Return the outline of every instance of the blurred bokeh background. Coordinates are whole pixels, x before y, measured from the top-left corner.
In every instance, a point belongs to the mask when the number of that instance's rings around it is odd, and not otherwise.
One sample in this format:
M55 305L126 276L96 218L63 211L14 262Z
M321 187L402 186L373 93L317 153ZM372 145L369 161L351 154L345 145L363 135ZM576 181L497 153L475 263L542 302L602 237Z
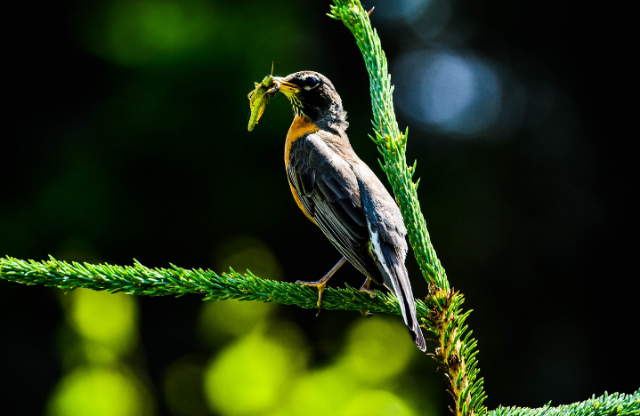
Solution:
M134 257L147 266L250 270L260 277L287 280L320 278L340 257L292 201L283 166L283 142L292 114L284 97L274 98L254 132L247 133L248 93L269 71L273 60L277 76L311 68L329 76L341 95L351 123L349 134L356 151L380 174L376 151L369 139L371 110L365 68L352 37L343 25L326 17L330 2L169 0L45 1L22 2L4 16L13 33L5 39L5 105L0 164L0 255L42 260L50 254L62 260L131 264ZM629 284L636 276L635 213L628 197L637 186L630 171L634 157L613 133L616 122L594 108L593 88L598 86L588 28L579 2L471 0L365 1L389 59L400 127L410 126L408 160L419 160L420 197L433 242L453 286L466 294L467 307L475 310L468 322L479 340L480 362L490 409L500 404L534 407L578 401L606 391L631 393L640 386L640 364L630 356L628 336L638 321ZM311 311L288 306L233 302L203 303L199 297L143 298L82 291L64 295L61 291L0 282L1 366L0 413L4 415L421 415L446 415L449 400L435 363L414 349L399 317L377 316L366 320L356 313ZM333 285L359 285L363 278L346 265L333 280ZM427 294L412 257L407 259L418 297Z

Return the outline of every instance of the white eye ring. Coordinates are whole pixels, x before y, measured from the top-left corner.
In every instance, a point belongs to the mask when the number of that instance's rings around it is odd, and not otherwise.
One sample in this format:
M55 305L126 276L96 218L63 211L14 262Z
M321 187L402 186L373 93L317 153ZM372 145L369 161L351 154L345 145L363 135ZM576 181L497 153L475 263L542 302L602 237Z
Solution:
M304 87L303 88L308 91L313 89L319 86L320 84L320 80L315 77L311 76L311 77L306 78Z

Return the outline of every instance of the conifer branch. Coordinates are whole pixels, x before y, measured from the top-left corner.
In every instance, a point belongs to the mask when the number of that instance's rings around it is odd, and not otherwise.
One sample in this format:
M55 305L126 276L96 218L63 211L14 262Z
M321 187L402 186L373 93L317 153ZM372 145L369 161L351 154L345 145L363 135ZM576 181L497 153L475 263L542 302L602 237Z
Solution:
M445 273L435 253L420 206L417 196L417 184L411 180L415 172L415 167L408 167L405 154L408 130L404 134L400 132L396 118L393 102L393 91L385 54L381 47L380 40L375 29L372 29L368 14L357 0L334 0L335 6L331 6L330 17L342 21L353 34L364 59L369 76L373 115L373 124L375 137L371 137L385 161L381 165L391 184L396 198L399 203L408 232L409 240L424 277L427 282L436 284L439 288L449 290L449 285Z
M149 268L136 261L133 266L124 266L105 264L69 263L50 257L48 261L20 260L8 256L0 259L0 279L28 285L41 285L58 288L68 292L80 288L114 293L123 292L133 295L160 296L182 296L186 294L194 294L201 295L205 301L230 299L272 302L288 305L297 305L306 309L317 308L318 293L315 289L293 283L262 279L249 272L242 274L232 269L228 272L219 274L209 270L197 269L184 269L171 264L169 268ZM345 288L327 288L324 294L322 308L329 310L350 310L355 311L368 310L374 313L401 314L396 297L376 290L375 299L355 288ZM417 302L418 316L425 316L428 312L423 302Z
M386 58L376 31L371 26L369 16L358 0L335 0L329 16L343 22L354 36L364 59L369 76L373 113L374 141L383 158L381 165L390 183L401 210L408 233L408 238L419 266L429 286L429 294L426 301L431 312L423 322L424 326L435 335L438 345L434 353L428 354L438 361L444 370L449 392L454 400L455 408L450 409L457 416L484 415L487 410L483 403L486 397L483 387L483 380L478 375L476 342L464 322L471 311L463 312L461 306L464 300L462 294L451 289L444 270L435 253L420 206L417 194L417 183L412 182L416 166L409 167L406 160L406 150L408 131L401 133L396 119L393 102L393 89L388 71Z
M640 390L631 394L615 393L611 394L605 393L597 398L594 394L591 399L581 402L553 407L548 404L541 408L536 409L512 407L499 407L493 411L489 412L489 416L610 416L636 416L640 415Z
M0 258L0 279L28 285L41 285L58 288L68 292L78 288L152 296L195 294L203 296L203 300L221 300L228 299L251 300L296 305L309 309L316 308L317 291L291 283L262 279L250 273L241 274L234 271L218 274L211 271L199 269L194 270L184 269L173 265L169 268L149 268L136 261L133 266L121 266L105 264L71 263L57 260L52 257L47 261L21 260L9 257ZM539 409L500 407L490 412L488 416L559 416L563 415L582 416L640 416L640 390L632 394L609 394L564 406L552 407L548 405ZM327 288L323 302L323 308L338 310L369 310L373 312L400 315L396 297L378 291L374 299L354 288L341 289ZM423 302L416 301L418 318L431 322L434 311L427 310ZM433 300L446 310L446 305L457 302L455 295L451 299L437 298ZM449 333L446 338L453 341L460 337Z
M477 365L477 343L464 323L471 311L462 311L463 295L450 287L446 274L435 253L417 197L417 183L412 182L416 166L408 167L405 155L408 131L401 133L396 120L392 98L393 89L387 67L386 59L376 32L372 29L368 15L358 0L334 0L329 16L342 21L353 34L364 58L370 78L374 134L371 138L376 144L383 158L381 165L391 184L408 230L408 238L425 279L429 285L429 295L424 302L416 300L417 315L424 327L435 335L439 346L430 355L439 362L444 369L449 391L454 399L455 408L451 409L455 415L464 416L488 414L494 416L575 415L579 416L640 415L640 390L631 395L619 394L605 395L572 405L537 409L499 407L489 413L483 403L486 397ZM206 300L240 299L295 305L309 309L316 308L317 290L292 283L262 279L249 272L242 274L231 270L220 274L203 269L189 270L172 265L168 268L149 268L136 261L133 266L120 266L105 264L69 263L52 258L42 262L5 257L0 259L0 279L28 285L41 285L59 288L68 292L78 288L152 296L195 294ZM400 315L396 297L377 291L374 299L356 289L348 287L344 289L327 288L323 300L323 309L360 310Z

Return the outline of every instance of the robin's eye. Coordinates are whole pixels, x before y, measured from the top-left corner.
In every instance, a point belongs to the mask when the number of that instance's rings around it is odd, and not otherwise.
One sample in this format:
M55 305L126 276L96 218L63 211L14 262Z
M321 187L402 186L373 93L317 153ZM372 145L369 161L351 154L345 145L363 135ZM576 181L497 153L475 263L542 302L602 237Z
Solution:
M320 85L320 81L316 78L314 77L310 77L305 80L304 90L310 90L315 88Z

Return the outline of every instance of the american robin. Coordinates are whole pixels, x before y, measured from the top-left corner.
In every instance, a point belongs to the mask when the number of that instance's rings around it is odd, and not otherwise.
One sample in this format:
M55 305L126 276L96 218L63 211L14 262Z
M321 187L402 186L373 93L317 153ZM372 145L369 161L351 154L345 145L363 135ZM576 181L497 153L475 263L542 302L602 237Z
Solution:
M376 175L355 153L345 132L348 126L341 99L329 79L317 72L303 71L294 73L283 78L273 77L274 87L269 90L269 94L283 93L293 105L294 118L286 138L284 159L291 191L298 206L311 221L317 225L343 257L326 275L316 282L296 282L319 288L318 306L321 306L322 294L330 277L347 261L367 277L361 289L367 291L371 280L390 289L398 299L403 318L415 343L423 352L427 349L416 314L415 303L407 270L404 264L408 248L405 237L406 229L398 206Z

